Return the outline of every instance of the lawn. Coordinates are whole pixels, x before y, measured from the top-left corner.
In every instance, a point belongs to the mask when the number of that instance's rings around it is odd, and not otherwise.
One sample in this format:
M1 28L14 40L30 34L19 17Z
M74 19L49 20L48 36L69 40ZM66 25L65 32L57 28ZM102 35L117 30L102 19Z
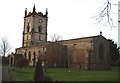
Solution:
M97 70L91 71L85 70L75 69L71 69L71 73L70 71L69 73L67 67L66 69L64 68L55 68L57 69L51 68L47 68L47 72L44 72L44 74L50 76L53 80L64 81L118 81L118 71L117 69L107 70ZM15 68L14 67L15 71L10 70L10 75L11 73L12 80L17 81L33 81L34 72L34 68L23 68L20 70L19 68Z

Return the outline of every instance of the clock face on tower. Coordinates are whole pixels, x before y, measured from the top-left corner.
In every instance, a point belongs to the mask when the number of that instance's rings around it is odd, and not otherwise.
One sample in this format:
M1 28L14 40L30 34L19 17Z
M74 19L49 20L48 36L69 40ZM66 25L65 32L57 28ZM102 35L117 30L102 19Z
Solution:
M42 19L39 19L39 23L42 23L43 22Z

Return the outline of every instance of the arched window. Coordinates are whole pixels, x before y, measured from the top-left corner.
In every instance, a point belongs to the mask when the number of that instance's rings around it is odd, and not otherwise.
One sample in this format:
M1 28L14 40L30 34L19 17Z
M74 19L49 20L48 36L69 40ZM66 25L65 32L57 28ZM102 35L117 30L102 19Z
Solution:
M28 26L27 24L27 32L29 32L30 28L29 24Z
M29 51L28 56L28 60L31 61L31 53Z
M35 52L33 53L34 57L33 59L36 59L36 53Z
M39 50L38 54L38 58L41 59L41 52Z
M104 59L104 47L102 43L100 43L99 48L99 57L100 59Z
M36 53L34 51L33 56L33 68L35 66L36 62Z
M25 51L24 57L26 58L26 53Z
M38 32L41 33L42 29L40 25L38 28Z

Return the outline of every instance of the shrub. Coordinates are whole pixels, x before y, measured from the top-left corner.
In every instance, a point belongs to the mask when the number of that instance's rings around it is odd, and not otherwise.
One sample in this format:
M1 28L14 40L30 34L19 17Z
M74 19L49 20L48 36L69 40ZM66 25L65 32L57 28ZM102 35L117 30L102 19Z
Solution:
M16 66L21 68L24 67L28 66L28 60L26 58L20 57L22 58L19 58L16 64Z

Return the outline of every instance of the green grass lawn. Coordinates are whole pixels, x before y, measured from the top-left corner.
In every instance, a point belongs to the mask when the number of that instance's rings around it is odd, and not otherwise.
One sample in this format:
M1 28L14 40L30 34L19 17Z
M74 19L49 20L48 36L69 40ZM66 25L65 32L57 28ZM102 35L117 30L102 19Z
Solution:
M47 68L47 72L44 72L44 74L50 76L53 80L64 81L118 81L118 71L117 69L107 70L97 70L91 71L85 70L75 69L71 69L71 73L70 71L69 73L67 67L66 69L64 68L55 68L57 69L51 68ZM12 80L17 81L33 81L34 72L34 68L22 68L22 70L19 70L19 68L15 68L14 67L15 71L10 71L12 78Z
M24 68L20 69L15 67L10 69L10 74L13 81L33 81L34 72L34 68ZM12 70L13 68L14 70L15 71Z

